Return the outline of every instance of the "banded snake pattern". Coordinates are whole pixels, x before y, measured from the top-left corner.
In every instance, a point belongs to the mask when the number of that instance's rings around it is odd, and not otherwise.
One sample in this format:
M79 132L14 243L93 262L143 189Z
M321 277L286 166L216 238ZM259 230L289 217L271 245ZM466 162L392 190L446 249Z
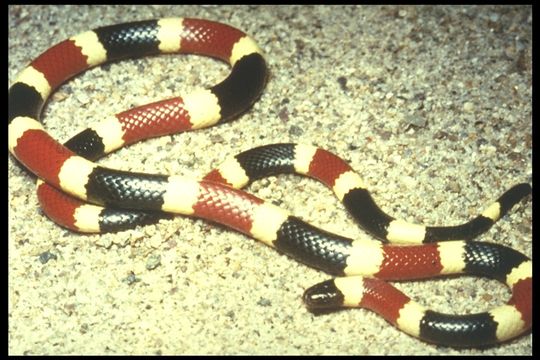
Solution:
M519 252L497 244L468 241L486 230L531 190L529 184L519 184L510 189L476 218L463 225L444 227L427 227L396 220L378 208L360 178L345 162L327 151L310 146L290 144L275 144L247 151L227 161L200 181L181 177L126 172L99 166L92 161L118 148L148 137L206 127L231 120L249 109L263 91L268 71L262 52L253 40L241 31L220 23L197 19L168 18L108 26L80 34L50 48L23 70L9 91L9 151L28 169L42 179L37 193L45 212L60 224L77 231L114 231L143 223L156 222L165 212L194 216L220 223L254 238L308 265L341 277L311 287L303 294L306 305L312 309L341 306L365 307L375 311L402 330L427 341L454 346L474 346L496 343L513 338L530 329L532 322L532 262ZM203 54L227 61L233 68L228 78L209 89L139 107L111 117L78 135L63 146L47 134L40 122L41 109L53 91L66 80L90 67L128 57L174 52ZM380 238L382 242L355 241L317 228L254 196L236 189L257 178L282 172L295 172L317 178L330 187L366 230ZM492 277L507 284L514 292L509 302L489 312L469 315L446 315L425 309L384 281L420 278L456 273ZM406 243L406 247L386 243ZM83 204L82 200L96 205Z

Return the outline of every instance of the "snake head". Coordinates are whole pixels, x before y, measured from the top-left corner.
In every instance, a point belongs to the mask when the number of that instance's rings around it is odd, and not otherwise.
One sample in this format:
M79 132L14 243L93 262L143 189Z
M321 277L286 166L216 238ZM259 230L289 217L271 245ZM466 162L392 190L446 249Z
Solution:
M310 311L317 310L324 310L336 308L340 308L343 303L344 298L342 293L337 288L333 280L327 280L311 287L306 290L303 295L303 300L307 307Z

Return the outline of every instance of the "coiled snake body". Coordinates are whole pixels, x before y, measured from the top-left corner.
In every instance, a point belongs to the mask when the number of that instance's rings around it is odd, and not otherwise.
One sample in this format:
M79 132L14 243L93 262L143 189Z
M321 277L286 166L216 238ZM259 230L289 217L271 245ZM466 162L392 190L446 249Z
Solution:
M529 330L532 323L532 262L526 256L505 246L483 242L466 241L486 231L517 202L532 191L528 184L515 185L473 220L459 226L433 227L407 223L385 214L375 203L362 180L346 163L335 155L313 146L293 144L273 144L246 151L226 161L200 181L182 177L128 172L99 166L92 161L118 148L149 137L205 127L231 120L249 109L261 94L267 79L267 66L260 49L249 36L230 26L207 20L182 18L167 18L104 27L77 35L50 48L24 69L9 90L9 151L27 168L39 177L38 196L45 213L60 225L82 232L116 231L142 224L155 222L169 213L194 216L222 224L254 238L308 265L340 277L311 287L303 294L306 305L312 310L345 306L370 308L402 330L427 341L454 346L474 346L498 343L515 337ZM228 62L232 67L231 75L214 87L132 109L108 118L71 139L63 146L49 136L40 123L41 109L53 91L64 81L86 69L109 61L158 53L195 53L215 57ZM332 188L361 226L382 241L357 241L319 229L277 207L239 189L259 177L292 172L314 177ZM494 278L508 285L513 294L508 303L485 313L466 315L449 315L427 310L384 281L423 278L448 274L467 274Z

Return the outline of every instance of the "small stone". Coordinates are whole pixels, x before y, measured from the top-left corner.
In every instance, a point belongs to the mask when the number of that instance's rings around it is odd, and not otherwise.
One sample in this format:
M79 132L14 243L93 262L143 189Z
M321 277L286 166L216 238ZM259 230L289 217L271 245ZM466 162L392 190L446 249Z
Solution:
M373 120L373 115L369 112L363 112L359 114L358 117L361 122L368 122L372 120Z
M69 94L64 91L59 91L55 93L54 93L51 100L59 102L64 100L68 98Z
M46 251L39 255L39 260L42 264L46 264L48 261L52 259L57 260L57 256L54 254L48 251Z
M151 270L152 270L158 267L161 263L161 257L160 255L153 254L149 256L146 265L146 269Z
M422 128L426 126L427 122L427 120L423 117L415 114L411 114L406 117L405 120L408 126L410 126L418 128Z
M129 285L131 285L137 282L141 281L141 279L136 276L132 271L126 278L122 280L124 282L128 284Z
M90 101L90 97L89 99L88 95L84 94L78 94L76 97L79 102L84 105L89 103Z
M235 315L234 311L230 310L232 311L229 311L224 315L230 318L232 320L234 320L235 316Z
M379 135L382 140L389 140L391 138L392 134L392 132L383 130L383 131L378 132Z
M262 306L269 306L271 305L271 301L269 299L263 298L261 297L257 303L257 305Z
M347 91L348 90L347 85L347 78L343 76L340 76L337 80L340 86L343 91Z
M289 116L288 109L285 107L279 111L278 116L283 122L288 122L289 120Z
M295 136L301 136L304 132L301 128L295 125L292 125L289 129L289 134Z
M474 104L471 102L465 102L463 106L463 110L466 112L473 112L474 110Z
M155 249L159 248L163 242L161 236L152 236L149 242L151 247L152 247Z
M515 58L517 54L517 50L515 46L514 45L510 45L505 48L504 51L505 54L508 58L513 59Z
M454 181L450 181L447 185L447 189L455 193L460 193L461 189L460 184Z
M489 15L489 17L490 21L495 22L497 22L499 20L500 16L501 15L497 13L493 13Z

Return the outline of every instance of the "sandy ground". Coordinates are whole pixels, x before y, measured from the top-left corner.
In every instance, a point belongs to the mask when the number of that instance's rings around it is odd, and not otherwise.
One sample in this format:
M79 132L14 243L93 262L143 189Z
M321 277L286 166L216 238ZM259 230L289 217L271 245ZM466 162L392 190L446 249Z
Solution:
M524 6L424 7L378 6L13 6L9 7L9 81L41 52L65 38L95 27L129 21L174 16L207 18L231 24L251 34L264 50L272 73L264 94L252 110L235 121L209 129L150 140L122 149L100 163L127 170L201 177L226 157L258 145L280 142L300 142L321 146L345 158L364 178L381 208L396 217L424 224L455 224L468 220L509 187L519 182L532 182L532 61L532 8ZM108 235L79 235L56 226L39 211L33 181L9 158L9 353L14 354L507 354L532 354L532 335L525 335L509 343L485 349L454 349L427 344L400 332L376 314L360 308L314 317L300 301L304 289L329 276L304 266L247 237L203 221L180 217L152 226ZM230 72L226 64L200 56L158 56L150 58L128 60L88 71L61 86L43 113L47 129L62 142L106 115L217 83ZM354 238L372 238L359 229L330 190L312 180L295 176L280 176L258 181L247 190L322 228ZM397 283L397 287L422 304L446 313L468 313L484 311L508 301L509 290L497 281L467 277ZM528 197L479 240L506 244L532 257L532 202Z

